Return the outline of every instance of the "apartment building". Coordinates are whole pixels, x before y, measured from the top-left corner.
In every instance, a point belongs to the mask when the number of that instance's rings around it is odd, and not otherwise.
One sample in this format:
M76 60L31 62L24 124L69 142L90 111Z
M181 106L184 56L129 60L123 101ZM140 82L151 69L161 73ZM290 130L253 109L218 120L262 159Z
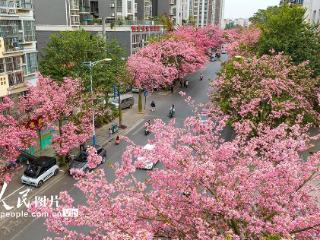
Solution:
M23 94L27 89L28 84L34 84L36 80L35 72L37 71L37 58L35 32L35 29L32 0L0 0L0 97L8 95L13 96Z
M37 45L38 50L41 54L49 41L51 34L63 31L71 31L83 29L94 34L105 36L110 39L116 39L128 55L134 53L137 49L146 45L151 37L155 37L163 34L164 30L162 26L155 26L152 21L143 20L137 21L135 10L140 1L128 0L53 0L34 0L35 10ZM103 34L103 26L94 20L105 18L107 23ZM149 7L145 7L149 13L153 13L150 4ZM115 26L108 24L108 20L111 22L115 22ZM117 24L121 18L122 20L121 25Z
M137 0L135 1L136 7L136 18L139 20L148 20L152 19L153 15L153 4L152 0Z
M98 7L98 14L100 18L106 17L108 20L121 19L127 19L134 20L136 17L137 10L136 12L137 6L135 0L91 0L91 2L96 3L97 3Z
M170 0L170 15L175 26L176 25L183 25L183 24L188 22L190 14L190 8L193 6L190 4L190 0Z
M195 22L197 26L205 26L211 24L216 24L216 22L219 22L221 15L219 15L217 21L216 18L216 14L221 12L223 10L221 9L222 5L217 5L217 1L220 1L218 0L193 0L191 4L192 4L192 14L194 18Z
M136 16L138 20L149 20L164 15L170 16L170 7L172 3L170 5L171 0L135 0L137 9L137 13Z
M170 1L172 0L152 0L152 15L155 16L167 15L168 17L170 14Z
M222 25L222 21L224 17L224 14L225 0L214 0L212 6L213 6L214 16L212 16L208 19L211 19L212 23L214 23L216 25L221 27Z

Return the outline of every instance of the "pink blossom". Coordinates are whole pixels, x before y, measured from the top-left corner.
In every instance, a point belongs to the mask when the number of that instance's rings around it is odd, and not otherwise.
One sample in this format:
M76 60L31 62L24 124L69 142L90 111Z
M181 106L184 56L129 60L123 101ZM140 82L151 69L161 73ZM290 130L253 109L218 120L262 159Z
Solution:
M61 237L76 239L143 239L164 237L174 239L211 239L259 239L268 236L276 236L287 239L294 236L298 239L318 239L320 232L316 226L320 224L318 198L314 193L315 189L311 181L319 181L319 167L320 152L311 155L302 160L301 152L310 142L307 130L298 125L290 126L283 124L274 129L261 126L256 137L248 138L247 132L238 124L238 134L234 140L226 142L221 139L220 132L226 125L219 125L225 121L211 112L208 122L203 123L196 117L187 118L183 128L176 128L173 122L166 124L158 119L150 127L155 136L149 143L155 146L156 152L143 152L145 158L157 158L163 166L150 171L146 183L136 180L132 166L141 152L141 146L129 145L122 158L121 172L113 182L108 181L102 170L95 171L80 179L76 185L86 197L86 204L73 205L70 195L63 196L61 205L57 209L47 208L32 208L31 211L40 211L49 213L49 218L45 220L49 231L53 231ZM53 214L64 208L73 206L79 209L79 217L71 218L57 217ZM84 233L73 231L74 226L88 228L90 232Z
M93 147L88 147L86 151L87 151L88 157L87 156L88 162L88 166L90 169L94 169L95 168L100 164L101 164L102 160L102 157L98 155L96 149Z
M91 99L86 98L79 80L77 80L66 78L60 83L56 82L49 78L39 75L37 85L30 87L29 91L26 97L22 97L20 101L20 107L29 113L29 118L34 119L42 118L44 122L44 127L49 127L55 130L52 141L53 147L58 155L65 156L69 151L83 143L89 138L92 131L92 127L91 117L92 111L86 107Z

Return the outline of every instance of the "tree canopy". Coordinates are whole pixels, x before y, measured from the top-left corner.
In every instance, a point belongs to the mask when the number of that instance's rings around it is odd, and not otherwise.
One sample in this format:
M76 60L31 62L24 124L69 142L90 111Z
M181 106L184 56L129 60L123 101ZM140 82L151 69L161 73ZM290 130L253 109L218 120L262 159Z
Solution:
M61 32L57 34L52 34L40 62L40 70L43 75L48 76L57 81L62 81L64 77L81 78L86 85L88 85L89 68L83 63L91 61L96 61L107 58L111 58L113 60L109 62L101 62L94 67L93 76L94 88L109 92L112 88L113 83L119 80L117 75L123 75L125 68L124 53L118 43L113 40L105 40L98 36L93 35L83 30L71 31Z
M303 124L310 123L319 124L319 117L317 99L317 87L318 79L311 77L312 72L309 67L302 63L298 65L292 64L290 57L280 54L275 55L263 55L262 57L240 58L236 58L226 64L222 70L220 76L214 83L213 101L219 104L222 111L229 116L231 123L248 121L251 125L258 127L260 123L272 127L276 127L283 123L292 125L300 121Z
M309 62L316 75L320 75L320 35L316 27L311 25L305 21L305 9L299 6L294 5L290 6L286 4L280 7L270 7L265 10L260 10L249 20L262 30L261 36L257 44L257 50L260 55L265 54L269 54L271 49L277 52L282 52L287 55L291 56L294 63L298 64L305 61Z

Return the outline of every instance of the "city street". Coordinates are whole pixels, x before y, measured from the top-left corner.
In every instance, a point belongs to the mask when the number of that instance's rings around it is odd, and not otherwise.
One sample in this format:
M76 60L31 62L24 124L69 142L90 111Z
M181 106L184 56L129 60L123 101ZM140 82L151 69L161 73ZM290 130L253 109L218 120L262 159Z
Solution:
M144 124L146 120L159 118L165 121L169 120L167 116L170 106L174 103L176 110L176 126L181 127L185 118L193 114L191 107L187 105L182 97L178 93L180 90L180 86L177 86L174 93L169 92L152 94L147 97L147 108L143 117L143 120L139 120L134 126L128 126L127 136L135 143L144 146L152 135L144 136ZM24 240L29 239L36 240L41 239L47 236L54 236L48 233L44 224L44 219L35 219L31 217L21 217L17 219L11 218L0 219L0 224L1 240ZM208 101L209 82L208 79L214 79L220 68L220 62L209 62L205 68L195 73L188 76L189 84L188 88L181 89L194 99L197 103L204 103ZM30 194L38 196L47 196L50 200L50 197L55 196L62 191L68 190L69 194L75 198L77 202L82 202L83 198L79 190L74 187L75 180L64 172L60 172L58 176L49 180L39 189L34 189ZM102 166L105 170L108 178L111 182L114 178L112 167L115 163L121 161L121 156L126 146L123 142L117 146L111 142L106 147L108 155L108 161ZM13 189L9 189L12 193L6 200L10 201L9 198L17 200L19 196L19 192L26 189L25 187L21 190ZM147 172L139 169L136 173L136 177L142 181L147 177ZM157 108L155 112L148 111L151 100L154 100ZM204 76L204 81L199 81L201 72ZM21 211L22 207L18 209ZM1 208L3 208L1 203Z

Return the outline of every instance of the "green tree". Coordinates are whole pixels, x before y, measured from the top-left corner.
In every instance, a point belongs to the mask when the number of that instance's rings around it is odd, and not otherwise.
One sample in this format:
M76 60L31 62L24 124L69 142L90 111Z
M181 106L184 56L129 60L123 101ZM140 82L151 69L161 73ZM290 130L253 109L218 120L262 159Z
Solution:
M94 89L106 93L111 92L112 86L114 83L118 81L118 75L122 75L125 68L124 53L118 43L113 40L107 41L98 36L95 36L83 30L71 31L61 32L57 34L52 34L49 42L40 61L40 70L43 75L48 76L60 82L64 77L81 78L85 86L88 88L89 84L89 69L84 63L84 62L100 60L106 58L110 58L113 60L109 62L102 62L94 66L93 79Z
M226 31L227 29L231 29L235 28L235 26L234 22L229 22L231 23L227 23L225 27Z
M297 5L290 6L286 4L280 7L270 7L265 10L260 10L249 20L254 24L259 27L262 31L260 39L257 45L258 52L260 55L265 54L269 54L271 49L275 50L277 52L284 52L284 54L291 56L294 63L298 64L305 61L309 61L311 67L316 75L320 75L320 35L316 27L311 25L305 21L305 9Z

